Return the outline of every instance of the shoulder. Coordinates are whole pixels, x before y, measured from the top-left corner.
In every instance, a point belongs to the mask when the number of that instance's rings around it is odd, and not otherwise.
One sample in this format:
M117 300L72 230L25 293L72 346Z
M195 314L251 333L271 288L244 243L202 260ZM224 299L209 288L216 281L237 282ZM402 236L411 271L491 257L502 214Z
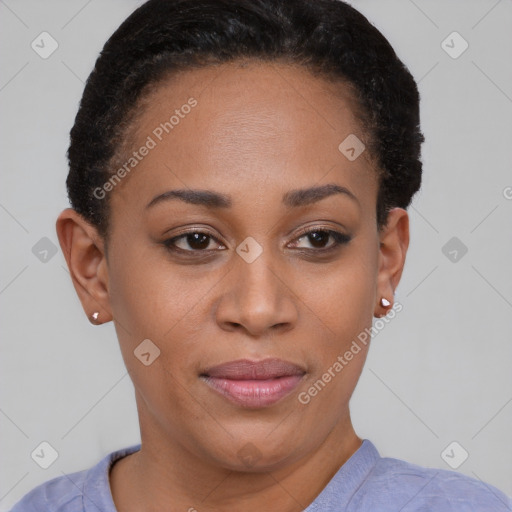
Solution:
M82 491L88 470L81 471L54 478L37 486L28 493L19 501L15 505L10 512L27 512L46 511L50 512L79 511L83 510L82 499L83 493Z
M33 489L14 505L10 512L96 512L100 510L104 512L115 512L110 490L108 474L111 466L116 460L139 449L140 445L135 445L112 452L107 455L91 468L57 477L41 484Z
M379 458L371 472L354 497L354 505L357 500L357 507L353 510L395 510L403 508L404 512L435 510L441 512L486 512L490 511L499 512L512 512L512 499L495 487L476 479L454 471L444 469L428 468L397 459L391 458Z

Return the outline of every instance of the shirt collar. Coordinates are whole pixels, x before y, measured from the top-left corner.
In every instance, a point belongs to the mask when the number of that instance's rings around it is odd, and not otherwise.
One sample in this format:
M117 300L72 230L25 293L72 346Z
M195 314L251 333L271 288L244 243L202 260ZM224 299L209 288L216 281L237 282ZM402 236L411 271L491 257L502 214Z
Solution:
M361 445L341 467L312 503L303 512L337 512L341 510L345 510L353 496L364 483L370 473L376 464L380 456L376 448L370 440L364 439Z

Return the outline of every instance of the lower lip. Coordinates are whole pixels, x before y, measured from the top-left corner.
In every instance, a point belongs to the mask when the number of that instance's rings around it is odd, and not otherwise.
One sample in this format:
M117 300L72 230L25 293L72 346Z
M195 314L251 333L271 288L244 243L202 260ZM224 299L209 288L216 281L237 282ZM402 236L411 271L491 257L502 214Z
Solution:
M302 379L302 375L295 375L263 380L237 380L221 378L204 377L205 382L216 391L238 405L249 408L261 408L270 406L289 394L296 388Z

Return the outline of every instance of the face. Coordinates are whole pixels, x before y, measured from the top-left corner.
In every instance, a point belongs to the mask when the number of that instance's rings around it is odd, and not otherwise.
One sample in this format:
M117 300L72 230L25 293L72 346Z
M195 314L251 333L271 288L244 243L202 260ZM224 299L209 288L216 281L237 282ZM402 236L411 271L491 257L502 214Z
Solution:
M143 443L156 449L172 444L210 464L238 470L252 457L254 471L273 469L298 460L317 449L331 433L348 431L350 424L348 404L365 361L368 345L362 344L349 360L344 356L378 311L378 300L384 293L390 298L399 278L407 246L407 214L402 210L393 211L388 230L378 233L376 222L377 174L367 150L351 161L337 148L351 133L365 141L348 88L328 83L299 68L284 64L234 63L185 72L161 84L147 99L135 123L130 150L119 161L121 179L106 190L111 202L111 232L107 256L99 243L96 279L82 301L90 313L95 307L86 303L91 294L113 318L125 363L135 387Z

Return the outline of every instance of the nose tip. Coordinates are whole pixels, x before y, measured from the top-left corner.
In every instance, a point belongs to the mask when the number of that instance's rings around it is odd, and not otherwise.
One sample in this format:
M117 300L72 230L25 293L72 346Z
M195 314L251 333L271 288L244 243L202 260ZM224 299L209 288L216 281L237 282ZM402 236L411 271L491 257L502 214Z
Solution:
M252 336L255 337L262 336L266 332L276 333L278 331L284 331L289 328L290 324L286 322L282 322L270 325L264 316L253 316L244 318L240 323L234 322L228 322L231 326L232 330L244 330Z

